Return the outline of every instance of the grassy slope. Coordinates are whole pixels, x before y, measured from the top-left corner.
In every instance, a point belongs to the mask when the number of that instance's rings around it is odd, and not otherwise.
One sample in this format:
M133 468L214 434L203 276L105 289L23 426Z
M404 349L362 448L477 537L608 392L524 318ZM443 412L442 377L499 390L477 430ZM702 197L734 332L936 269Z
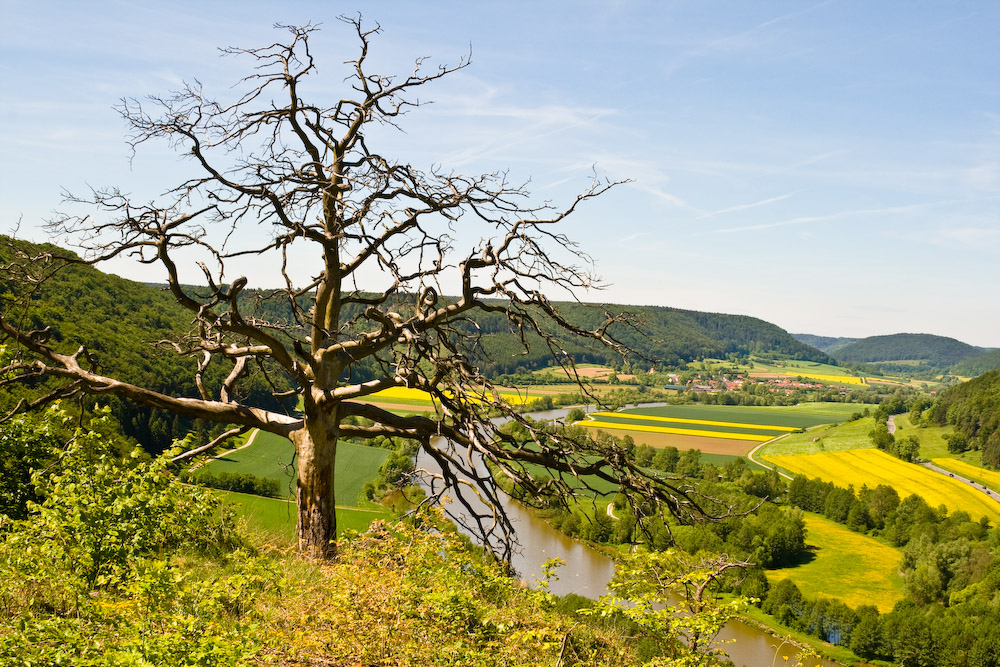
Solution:
M293 545L296 540L296 508L294 503L283 500L231 492L220 492L228 504L234 508L238 516L244 519L252 530L259 530L263 539L267 541L274 541L284 545ZM336 511L337 517L337 532L339 536L346 530L364 531L376 518L388 519L391 514L387 511L368 509L338 507Z
M259 431L251 446L229 453L207 464L203 469L214 474L225 472L236 474L246 473L278 480L283 489L295 490L295 479L291 466L294 450L292 443L288 439ZM361 492L365 484L376 477L379 467L388 454L388 450L340 442L338 446L336 466L336 492L339 505L358 506Z
M873 447L869 434L874 427L874 419L869 417L851 422L812 429L804 433L794 433L766 445L757 454L761 457L819 453L821 452L868 448Z
M902 552L898 549L885 545L873 538L852 531L819 515L806 513L805 520L807 530L806 543L815 556L812 560L797 567L769 570L767 574L772 583L785 579L791 579L806 597L827 597L838 598L852 607L872 603L883 613L891 610L894 604L903 597L903 582L898 573Z
M914 427L908 416L904 415L899 415L894 418L897 428L896 437L916 437L920 443L920 458L927 460L939 458L952 458L976 466L981 466L981 451L968 451L961 454L953 454L948 451L944 436L950 434L954 431L954 426L946 426Z

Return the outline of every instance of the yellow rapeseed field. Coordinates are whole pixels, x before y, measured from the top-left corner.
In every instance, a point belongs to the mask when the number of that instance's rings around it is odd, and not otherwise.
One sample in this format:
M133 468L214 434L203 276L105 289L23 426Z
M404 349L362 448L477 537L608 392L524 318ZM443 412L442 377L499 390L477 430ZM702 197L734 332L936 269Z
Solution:
M851 376L841 376L829 375L806 372L789 372L788 375L794 377L804 377L826 382L849 384L864 385L866 381L862 378Z
M836 597L853 607L865 604L875 605L883 614L890 611L898 600L903 599L903 583L898 571L902 556L901 550L882 544L873 538L850 530L844 526L814 514L807 513L804 518L806 530L806 544L815 549L815 559L796 567L766 571L772 585L786 578L791 579L806 597Z
M401 387L392 387L380 391L370 396L370 400L382 400L389 402L395 399L422 401L430 404L432 400L430 394L420 389ZM508 403L517 405L522 404L535 399L526 395L513 392L501 392L500 395L502 399Z
M726 439L762 442L772 439L773 436L765 435L727 432L669 427L660 427L643 424L634 424L591 420L578 421L576 425L597 428L627 430L654 433L662 433Z
M599 419L603 416L614 416L612 417L648 421L717 426L724 426L738 428L746 428L758 430L770 430L782 432L792 432L800 430L796 427L752 424L722 421L703 420L656 416L640 414L599 412L590 414L592 418Z
M974 519L985 516L995 524L1000 521L1000 505L981 491L941 474L915 464L907 463L876 449L855 449L841 451L799 455L765 456L766 460L791 472L832 482L844 488L852 484L857 491L863 484L873 489L881 483L894 487L902 498L914 493L923 497L933 508L943 504L951 511L962 510L968 512Z
M984 469L953 458L936 458L931 461L941 467L954 471L954 472L968 478L990 486L996 489L1000 489L1000 473Z

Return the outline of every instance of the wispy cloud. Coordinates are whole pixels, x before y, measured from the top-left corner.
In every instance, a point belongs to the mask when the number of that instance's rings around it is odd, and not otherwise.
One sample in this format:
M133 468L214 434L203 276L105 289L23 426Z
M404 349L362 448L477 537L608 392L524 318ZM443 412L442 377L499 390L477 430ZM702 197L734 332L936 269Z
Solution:
M736 205L718 210L699 217L693 220L696 221L707 219L730 213L748 210L767 205L790 198L797 193L793 192L787 194L769 198L761 201L751 203Z
M833 0L825 0L819 3L763 21L744 30L713 39L702 46L682 54L663 69L669 74L679 70L688 62L703 57L723 53L732 53L760 47L759 33L779 24L812 12L824 6L831 4Z
M847 218L862 216L896 215L915 212L941 205L959 203L956 201L949 202L935 202L887 207L841 211L823 215L801 216L785 220L769 222L752 225L725 228L716 230L716 233L729 233L758 231L780 227L799 225L837 220Z

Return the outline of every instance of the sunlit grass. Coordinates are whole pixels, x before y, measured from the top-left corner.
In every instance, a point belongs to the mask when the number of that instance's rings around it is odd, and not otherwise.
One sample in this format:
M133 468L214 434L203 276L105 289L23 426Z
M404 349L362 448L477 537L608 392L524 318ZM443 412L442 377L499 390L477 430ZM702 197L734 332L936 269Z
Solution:
M901 551L815 514L806 514L804 518L807 530L806 543L814 556L812 560L796 567L768 570L767 575L772 584L784 579L791 579L806 597L819 597L838 598L853 608L863 604L874 605L883 613L890 611L896 602L903 598L903 583L898 571L902 556Z

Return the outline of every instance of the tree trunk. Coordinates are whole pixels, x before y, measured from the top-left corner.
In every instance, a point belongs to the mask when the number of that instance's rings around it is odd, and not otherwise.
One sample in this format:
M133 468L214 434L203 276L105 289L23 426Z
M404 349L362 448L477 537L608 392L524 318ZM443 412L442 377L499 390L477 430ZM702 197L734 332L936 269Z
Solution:
M291 438L296 447L298 476L297 489L297 528L299 552L311 558L330 560L336 555L336 522L334 477L338 432L335 417L307 417L303 428L292 433Z

